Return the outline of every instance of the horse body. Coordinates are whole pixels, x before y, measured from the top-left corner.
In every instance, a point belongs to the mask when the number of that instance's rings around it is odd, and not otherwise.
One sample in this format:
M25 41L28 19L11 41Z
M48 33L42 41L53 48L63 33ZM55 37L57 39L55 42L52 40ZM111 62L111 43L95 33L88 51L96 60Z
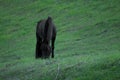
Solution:
M47 20L42 20L37 23L36 34L37 41L36 46L36 58L40 58L38 57L44 58L48 58L50 56L51 50L52 52L52 58L54 58L54 44L56 37L56 28L52 21L52 18L50 17L49 16ZM51 40L51 44L50 46L50 42ZM51 49L52 46L52 51Z

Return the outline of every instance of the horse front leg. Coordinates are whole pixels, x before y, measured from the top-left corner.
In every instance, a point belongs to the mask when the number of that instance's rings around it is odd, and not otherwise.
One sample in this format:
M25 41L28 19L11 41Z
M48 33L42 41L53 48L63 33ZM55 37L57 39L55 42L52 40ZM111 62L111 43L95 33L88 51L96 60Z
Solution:
M39 54L40 50L39 51L40 46L38 41L37 40L36 47L36 53L35 57L36 59L39 58Z
M36 35L37 39L36 48L36 52L35 57L36 59L42 56L40 48L42 40L43 39L39 38L40 37Z
M52 38L52 58L54 58L54 47L55 39L57 38L53 37L55 38Z

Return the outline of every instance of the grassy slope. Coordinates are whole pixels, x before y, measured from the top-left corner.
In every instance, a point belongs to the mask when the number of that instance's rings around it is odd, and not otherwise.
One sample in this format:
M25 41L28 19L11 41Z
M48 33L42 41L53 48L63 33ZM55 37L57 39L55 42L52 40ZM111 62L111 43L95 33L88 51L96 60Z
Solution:
M90 0L52 0L0 0L0 80L54 80L58 72L57 80L119 80L120 78L120 40L120 6L119 8L120 1L118 0ZM57 27L58 32L57 36L55 52L55 59L40 60L42 59L34 60L35 44L36 44L35 33L36 23L41 19L47 18L48 15L52 16Z

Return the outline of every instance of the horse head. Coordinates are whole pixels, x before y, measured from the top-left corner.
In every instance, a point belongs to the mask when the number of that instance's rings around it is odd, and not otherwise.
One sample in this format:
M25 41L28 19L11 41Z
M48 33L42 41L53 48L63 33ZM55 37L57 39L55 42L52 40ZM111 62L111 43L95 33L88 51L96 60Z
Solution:
M51 49L50 45L45 42L44 41L41 45L40 50L41 50L42 58L48 58L49 57L51 53Z

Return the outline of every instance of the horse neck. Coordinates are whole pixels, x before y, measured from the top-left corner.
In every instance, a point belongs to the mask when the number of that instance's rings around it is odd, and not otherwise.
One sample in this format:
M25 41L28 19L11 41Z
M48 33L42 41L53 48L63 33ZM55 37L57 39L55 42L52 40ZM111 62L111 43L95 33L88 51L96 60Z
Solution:
M52 32L53 26L52 21L50 21L46 20L44 32L45 36L45 39L49 44L52 36Z

